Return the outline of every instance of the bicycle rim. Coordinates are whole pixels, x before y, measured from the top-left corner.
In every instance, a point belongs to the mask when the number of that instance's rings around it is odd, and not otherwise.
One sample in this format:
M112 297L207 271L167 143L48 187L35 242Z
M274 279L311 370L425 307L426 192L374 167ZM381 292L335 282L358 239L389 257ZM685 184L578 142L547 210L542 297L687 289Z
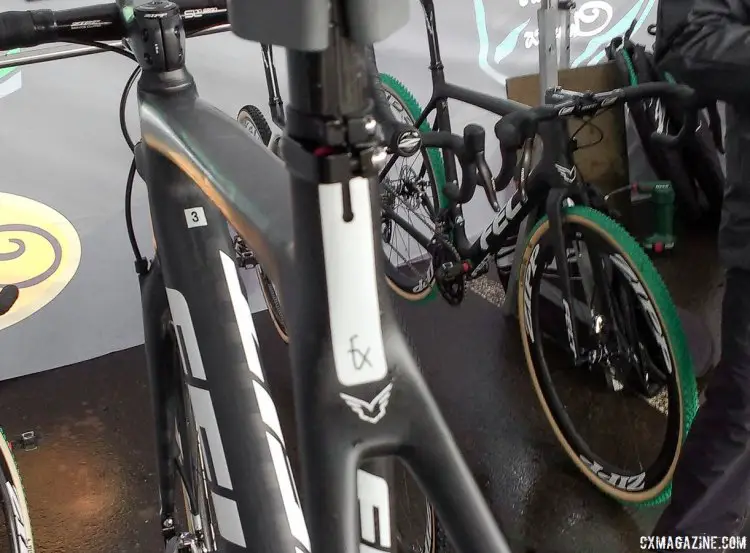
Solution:
M553 254L545 238L549 225L545 217L533 230L525 250L519 278L519 316L525 355L535 389L546 416L563 448L587 478L604 492L626 503L657 504L668 500L671 491L670 482L684 438L695 415L697 400L690 358L676 311L667 290L647 256L632 238L611 219L589 208L575 207L567 210L564 221L565 237L583 237L587 246L600 252L618 295L610 313L585 316L588 306L553 306L540 295L548 262ZM572 367L567 335L560 336L550 350L565 351L567 363L542 350L542 344L555 329L566 329L568 319L575 322L580 346L593 347L586 337L595 334L600 343L602 335L614 336L621 343L626 342L638 356L624 356L622 347L615 348L608 341L605 348L597 346L598 354L608 348L617 355L593 356L588 368ZM657 424L663 424L663 437L648 446L648 452L632 448L634 438L647 434L662 436L661 432L650 432ZM593 401L606 397L605 407L601 412L592 407ZM592 448L590 442L604 441L608 436L610 445ZM554 384L553 380L559 375L570 391ZM648 394L642 388L642 373L646 374ZM579 414L585 423L573 424L572 417ZM574 292L574 298L581 298L582 283ZM614 399L621 400L626 408L615 407ZM632 462L637 468L624 468L625 462ZM584 262L572 268L581 272ZM621 430L612 426L612 420L621 425ZM599 325L599 335L590 331Z
M286 323L280 301L274 285L270 279L265 273L259 265L256 272L263 297L268 309L269 315L279 336L285 343L289 344L289 338Z
M208 483L201 446L201 438L194 421L186 387L179 378L180 385L179 396L177 398L178 408L173 410L175 432L173 450L177 456L174 461L178 469L175 476L179 481L183 497L185 520L188 530L198 541L198 545L203 553L210 553L218 551L208 489ZM173 354L173 366L179 370L181 366L180 356L176 346L177 343L173 333L173 327L170 320L170 330L172 334Z
M419 153L409 158L398 158L388 173L381 182L381 203L392 212L397 212L399 217L407 223L410 229L400 224L383 211L381 217L381 236L385 258L388 284L398 295L410 301L417 301L431 297L434 280L430 253L414 237L416 233L423 236L433 236L435 229L435 217L441 206L440 185L437 179L437 167L442 167L442 161L438 152L431 149L422 148ZM383 75L383 91L395 118L413 125L421 111L416 101L404 86L390 76ZM422 124L421 129L427 129L426 124Z
M34 553L34 546L30 518L24 490L16 464L4 434L0 429L0 467L2 471L2 485L0 489L0 496L2 500L3 518L9 546L12 553Z

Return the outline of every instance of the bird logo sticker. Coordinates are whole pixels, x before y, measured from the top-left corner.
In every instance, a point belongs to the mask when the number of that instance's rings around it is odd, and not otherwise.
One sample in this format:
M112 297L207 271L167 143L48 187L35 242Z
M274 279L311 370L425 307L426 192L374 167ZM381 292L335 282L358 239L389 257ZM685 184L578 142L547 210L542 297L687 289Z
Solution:
M393 386L392 382L387 385L369 402L341 392L340 396L358 417L365 422L376 424L385 416Z

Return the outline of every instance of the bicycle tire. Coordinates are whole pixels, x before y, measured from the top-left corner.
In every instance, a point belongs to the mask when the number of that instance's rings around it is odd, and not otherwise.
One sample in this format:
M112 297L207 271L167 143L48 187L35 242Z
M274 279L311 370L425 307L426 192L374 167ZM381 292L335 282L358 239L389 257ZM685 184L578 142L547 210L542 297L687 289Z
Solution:
M214 521L216 516L208 491L208 484L201 447L201 437L194 420L186 383L181 377L183 369L177 340L169 311L164 316L172 352L172 367L177 374L172 377L177 389L174 401L169 404L171 411L169 415L174 422L173 443L171 449L175 454L174 463L178 470L174 475L175 480L179 480L184 504L184 513L188 531L200 541L200 545L210 551L219 552ZM200 520L200 529L195 525Z
M408 301L417 302L431 300L437 296L434 285L434 275L432 275L429 283L424 288L422 282L399 277L399 269L386 258L386 279L389 286L396 294ZM421 153L423 160L426 160L426 168L430 182L430 199L436 212L447 205L447 199L444 194L445 174L442 156L439 150L435 148L422 148ZM422 109L413 95L404 84L391 75L384 73L380 73L381 85L385 94L400 103L400 111L408 117L410 123L414 124L421 114ZM425 132L431 130L426 121L419 126L419 130ZM415 230L406 228L402 225L397 225L413 238ZM389 101L389 107L393 108Z
M681 215L691 221L697 221L703 215L698 194L698 187L693 178L688 172L683 162L682 151L672 148L668 148L656 143L652 139L652 133L657 130L657 123L658 119L656 106L665 103L659 100L642 100L628 104L628 109L648 161L659 179L670 181L675 191L675 202ZM655 77L643 56L636 56L635 61L627 50L623 49L618 51L621 55L622 62L627 71L631 87L644 83L637 75L649 75L653 81Z
M399 100L411 118L413 123L419 118L423 111L419 103L414 96L403 83L391 75L384 73L380 73L381 84L395 97ZM435 148L427 148L427 153L435 178L436 191L439 199L440 208L448 206L448 201L444 194L445 180L445 172L442 155L439 149ZM420 131L428 133L431 129L425 120L419 127Z
M588 207L576 206L565 208L563 224L579 225L594 233L624 260L643 288L658 320L672 363L673 386L676 391L679 406L677 418L670 420L675 450L664 453L666 447L663 443L655 466L663 454L669 462L658 474L650 475L644 470L642 490L636 490L628 484L629 490L614 485L620 472L609 474L610 483L581 459L581 448L574 443L579 437L566 428L569 422L567 414L559 412L561 403L557 396L552 397L548 388L550 377L545 361L538 358L538 346L530 344L527 316L534 325L533 305L526 313L526 306L533 302L533 294L527 297L527 274L530 281L537 266L530 269L530 262L540 251L540 241L550 226L546 216L539 221L530 234L524 251L519 273L518 308L521 335L525 358L535 392L551 427L566 453L586 477L603 492L625 503L641 505L658 505L668 500L671 494L671 480L683 444L698 408L696 386L690 354L677 312L666 287L650 259L633 238L618 224L607 216ZM621 478L619 484L624 487L626 482ZM665 444L671 443L665 436Z
M237 117L238 122L243 125L246 129L250 131L249 124L257 131L257 136L265 146L268 146L272 137L272 131L266 119L260 109L253 105L245 105L239 111Z
M25 492L18 468L4 432L0 428L0 467L3 479L3 483L0 493L9 546L11 553L31 553L35 552L30 517Z
M289 338L285 320L278 295L273 283L265 273L260 265L255 268L264 301L268 309L269 315L280 338L288 344ZM253 105L246 105L238 111L237 120L252 134L258 137L265 146L269 147L273 134L269 124L260 109Z
M256 269L256 272L264 300L268 308L270 316L279 337L287 344L289 343L289 337L283 312L279 298L276 292L275 287L270 279L259 265Z

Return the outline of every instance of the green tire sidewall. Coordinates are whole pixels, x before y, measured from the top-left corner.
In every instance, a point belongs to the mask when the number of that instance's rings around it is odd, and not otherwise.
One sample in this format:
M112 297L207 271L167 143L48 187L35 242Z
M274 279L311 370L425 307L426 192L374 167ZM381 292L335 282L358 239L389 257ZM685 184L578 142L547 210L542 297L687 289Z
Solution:
M679 316L666 286L657 270L648 256L633 237L617 222L600 212L585 206L565 207L565 215L575 215L587 220L597 227L602 235L607 235L614 244L625 254L626 258L637 271L645 288L651 296L651 300L660 314L677 370L682 397L683 415L682 441L680 451L698 410L698 394L691 356ZM640 507L656 506L665 503L671 498L671 481L658 495L651 499L639 502L629 502L617 499L623 503ZM539 227L549 219L544 215L528 235L533 236Z
M414 123L419 118L422 113L422 109L417 100L404 84L391 75L381 72L380 77L381 81L400 102L407 110ZM446 207L448 202L444 194L445 178L445 172L441 152L436 148L427 148L427 153L437 188L437 194L440 208ZM419 127L420 131L427 132L431 130L429 126L425 120Z

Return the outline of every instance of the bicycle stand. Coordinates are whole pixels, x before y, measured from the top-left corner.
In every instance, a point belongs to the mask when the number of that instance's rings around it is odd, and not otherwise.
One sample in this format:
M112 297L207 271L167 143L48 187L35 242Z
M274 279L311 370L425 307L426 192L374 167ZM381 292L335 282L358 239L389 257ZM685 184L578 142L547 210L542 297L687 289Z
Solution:
M537 12L539 35L538 53L539 57L540 95L541 105L550 102L550 91L558 86L558 74L560 69L568 68L570 63L570 25L571 13L575 6L574 2L567 0L542 0ZM539 210L535 209L524 219L520 225L515 247L515 253L502 310L505 316L517 316L517 297L518 275L522 252L526 244L526 240L540 214ZM541 294L552 301L553 297L552 291L542 289ZM561 28L560 44L558 46L557 33L558 23Z

